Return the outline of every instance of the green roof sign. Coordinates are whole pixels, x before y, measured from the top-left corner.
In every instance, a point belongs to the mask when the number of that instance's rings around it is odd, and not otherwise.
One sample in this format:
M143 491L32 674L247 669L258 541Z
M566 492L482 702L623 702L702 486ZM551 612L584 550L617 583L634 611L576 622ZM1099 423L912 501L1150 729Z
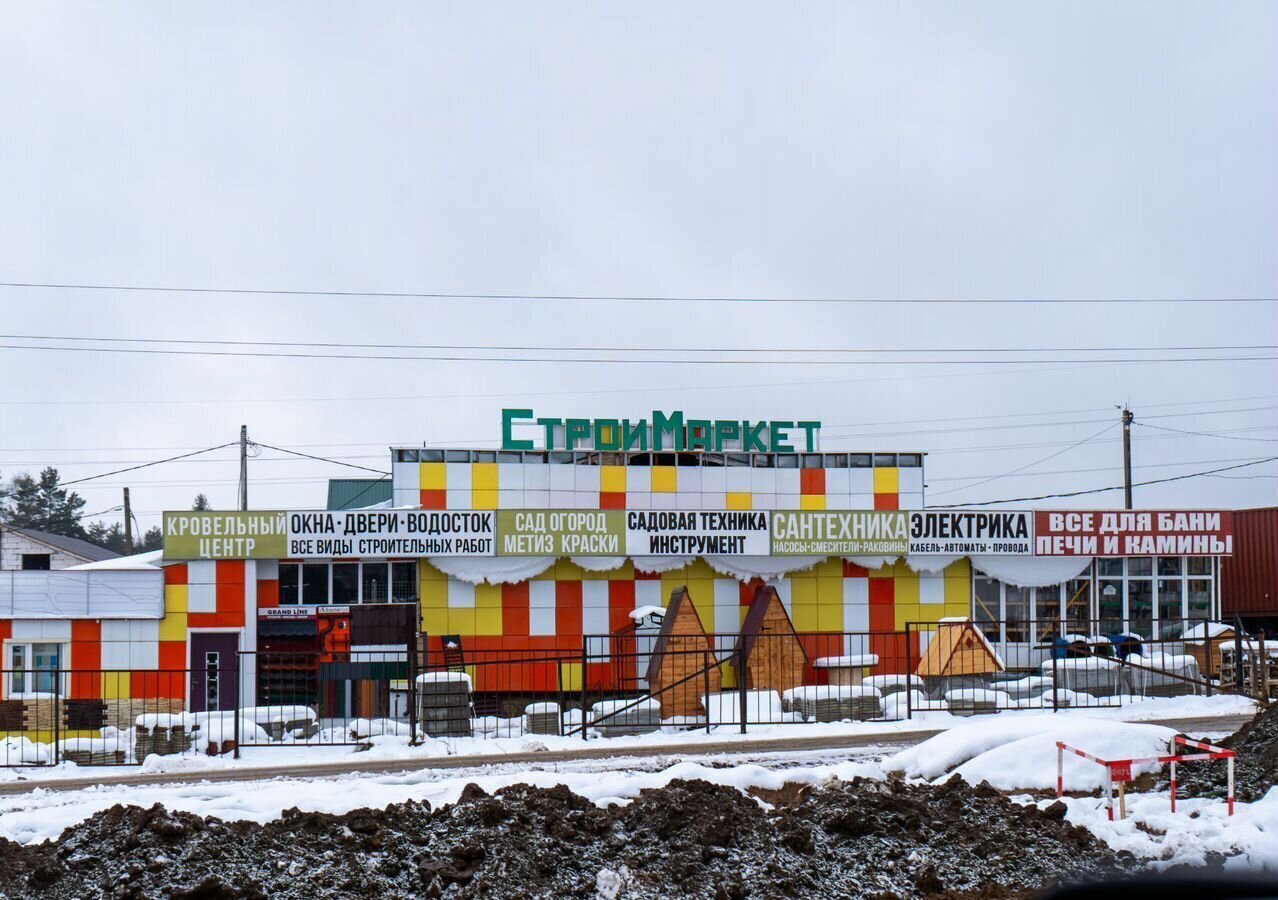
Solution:
M690 418L682 411L665 412L655 409L649 418L632 421L628 419L538 417L532 409L503 409L502 414L502 450L538 450L532 437L516 437L515 430L540 429L544 437L540 450L569 450L587 448L603 451L723 451L728 450L781 453L816 452L820 421L756 420Z

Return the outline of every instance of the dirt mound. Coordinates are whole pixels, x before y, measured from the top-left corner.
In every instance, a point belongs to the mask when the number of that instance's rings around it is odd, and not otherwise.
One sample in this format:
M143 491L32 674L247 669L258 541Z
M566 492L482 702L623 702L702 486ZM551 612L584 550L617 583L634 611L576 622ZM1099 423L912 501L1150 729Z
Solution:
M1235 797L1242 802L1255 802L1278 782L1278 704L1273 704L1261 711L1235 734L1220 742L1221 746L1235 750L1238 755L1235 761ZM1208 763L1190 763L1178 768L1179 794L1184 797L1207 796L1225 797L1227 793L1227 769L1225 763L1212 761Z
M794 794L770 810L734 789L699 781L680 781L643 793L630 805L603 809L563 788L541 789L518 784L490 797L472 785L458 804L437 810L412 802L337 816L292 810L267 825L202 818L161 808L113 807L64 832L57 841L28 848L0 840L0 897L164 897L205 900L270 897L511 897L655 898L675 895L706 898L913 897L1014 897L1053 882L1133 867L1130 857L1115 855L1088 832L1063 821L1063 804L1040 811L1014 804L988 786L973 788L955 780L939 787L860 780Z

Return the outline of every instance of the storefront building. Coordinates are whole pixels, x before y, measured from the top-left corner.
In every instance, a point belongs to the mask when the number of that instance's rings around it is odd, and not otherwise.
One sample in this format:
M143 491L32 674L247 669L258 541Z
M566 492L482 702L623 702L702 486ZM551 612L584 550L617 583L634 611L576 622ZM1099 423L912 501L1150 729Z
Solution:
M392 447L391 500L375 509L166 513L164 553L49 573L0 573L1 729L6 702L56 688L65 698L106 703L110 725L141 712L230 708L237 696L280 702L282 685L304 683L310 668L340 661L352 682L368 677L369 667L403 652L403 628L424 633L425 665L457 650L470 654L523 654L556 661L475 690L608 690L617 686L609 652L620 653L638 610L663 607L675 589L686 587L705 632L735 634L759 585L773 584L811 656L839 655L855 640L899 668L920 657L920 625L970 615L998 646L1040 647L1055 634L1130 631L1151 638L1220 613L1220 559L1233 553L1230 512L927 510L923 453L821 452L818 422L711 420L655 412L650 421L539 419L529 410L507 410L501 450ZM112 581L99 591L127 599L111 607L90 603L90 582ZM254 665L226 666L238 654L259 654ZM586 636L600 636L595 652L582 654Z

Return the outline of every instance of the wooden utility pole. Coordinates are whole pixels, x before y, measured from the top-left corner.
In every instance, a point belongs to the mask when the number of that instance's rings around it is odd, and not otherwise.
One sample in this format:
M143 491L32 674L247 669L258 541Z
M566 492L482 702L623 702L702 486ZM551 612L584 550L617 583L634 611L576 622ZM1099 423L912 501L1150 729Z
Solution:
M1123 452L1124 486L1125 509L1130 511L1133 507L1131 464L1131 436L1130 427L1134 419L1134 415L1126 405L1123 406L1121 418L1123 429Z
M124 486L123 491L124 538L126 550L125 555L131 555L134 550L130 496L130 489Z
M248 442L246 425L242 425L240 433L240 463L239 486L239 507L241 511L247 510L248 481L247 476L247 450Z

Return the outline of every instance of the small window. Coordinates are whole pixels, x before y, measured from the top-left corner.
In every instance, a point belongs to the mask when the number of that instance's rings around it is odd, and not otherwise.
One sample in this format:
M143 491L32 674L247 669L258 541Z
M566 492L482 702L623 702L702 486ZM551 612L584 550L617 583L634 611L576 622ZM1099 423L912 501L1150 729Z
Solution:
M462 462L471 462L471 452L467 450L444 450L444 461L453 463Z
M916 453L904 453L898 455L898 467L915 468L922 466L922 454Z
M694 452L682 452L677 454L677 465L682 466L698 466L700 463L700 453Z
M816 469L823 468L825 460L822 454L804 454L802 457L802 468L809 469Z
M842 469L848 467L848 454L844 453L837 454L824 454L824 467Z
M724 453L708 452L701 454L701 462L702 466L711 467L724 467Z
M21 559L21 570L32 571L37 570L42 571L51 569L51 554L45 553L41 554L22 554Z
M64 668L67 662L64 644L48 642L12 643L8 645L8 658L5 662L10 670L6 672L6 694L10 696L33 693L54 693L57 686L59 693L66 693L67 681L64 673L60 685L55 685L55 674Z
M586 451L573 451L573 462L577 465L585 465L598 466L600 463L600 455L598 452Z
M517 463L521 463L521 455L519 451L499 451L496 456L496 462L504 464Z
M1152 557L1129 557L1127 561L1127 571L1129 576L1150 576L1153 572L1153 561Z
M752 464L750 454L742 453L728 453L726 456L726 465L729 467L748 467Z
M1097 574L1101 576L1121 576L1123 572L1123 560L1120 558L1102 558L1097 561Z
M329 565L325 563L304 563L301 567L301 578L302 582L301 595L301 603L311 605L323 605L329 603Z
M418 462L418 449L400 449L396 451L396 462Z
M1188 575L1212 575L1212 557L1188 557L1187 561Z
M496 462L496 452L487 450L478 450L473 452L473 462L480 463L491 463Z
M547 461L547 451L525 451L522 455L524 463L545 464Z
M753 467L764 468L774 468L773 454L768 453L759 453L753 455Z
M849 466L855 468L869 468L872 464L872 458L870 454L866 453L854 453L849 455Z
M391 597L394 602L416 602L418 598L417 564L413 562L396 562L391 564L392 580Z
M299 581L300 566L295 563L280 563L279 568L279 604L284 605L296 605L300 602Z
M1160 576L1173 576L1182 574L1182 557L1159 557L1157 563L1157 574Z
M785 469L796 469L800 467L800 457L794 454L776 454L776 468Z
M388 601L390 596L390 565L386 563L367 563L362 563L361 578L361 599L363 603L383 603Z
M573 464L573 453L569 451L551 451L549 454L549 462L552 464Z
M626 466L626 457L624 453L616 452L603 452L601 455L601 464L605 466Z
M652 465L659 466L673 466L677 464L676 454L667 452L657 453L652 455L653 461Z
M893 467L897 466L897 458L896 454L890 454L875 453L873 459L873 463L874 467Z
M418 451L420 462L444 462L444 451L437 449L423 449Z
M629 454L628 459L628 465L633 466L652 466L652 454L645 452L637 452Z
M332 568L332 574L331 603L337 605L352 605L359 602L358 592L359 586L359 563L333 563Z

